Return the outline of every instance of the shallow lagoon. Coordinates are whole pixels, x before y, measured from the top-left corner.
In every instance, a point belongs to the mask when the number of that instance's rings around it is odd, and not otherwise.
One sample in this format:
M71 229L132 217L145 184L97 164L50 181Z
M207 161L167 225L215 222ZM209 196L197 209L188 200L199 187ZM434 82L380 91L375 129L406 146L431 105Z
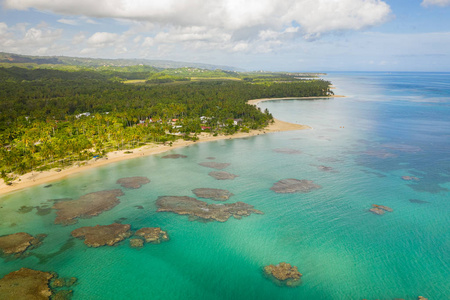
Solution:
M263 135L246 139L226 140L194 145L168 153L187 155L185 159L163 159L164 154L115 163L56 182L49 188L38 186L0 198L0 235L24 231L34 235L42 233L48 234L42 245L20 259L0 258L0 276L24 267L45 271L55 271L62 277L78 277L72 299L391 299L396 298L415 299L420 295L433 299L444 299L450 296L449 272L450 266L450 160L450 97L450 74L412 74L349 73L329 75L328 79L337 87L336 94L344 94L350 97L323 100L277 101L260 103L261 108L268 108L278 119L310 125L315 129ZM224 203L243 201L266 213L262 215L253 214L240 220L232 218L225 222L204 222L168 212L157 212L156 199L160 196L195 196L192 190L198 188L214 188L227 190L235 195ZM124 193L116 207L90 219L80 219L77 224L68 226L54 225L55 212L38 216L36 208L27 213L19 213L20 206L51 206L49 199L71 198L75 199L92 192L122 188L116 182L120 177L146 176L152 181L138 189L122 189ZM111 224L116 221L128 224L135 230L144 227L159 227L168 232L171 240L160 244L146 244L142 249L131 248L127 240L113 247L89 248L80 240L71 238L70 232L79 227ZM263 275L263 266L283 261L295 265L303 275L301 285L295 288L279 287ZM274 183L285 178L309 179L323 187L308 193L278 194L270 190ZM240 175L233 180L217 180L207 174L212 170L197 164L206 161L208 157L215 157L214 162L231 164L222 171ZM393 212L380 216L368 212L373 203L394 208ZM401 176L414 176L420 178L418 182L404 181ZM295 155L275 149L290 149L298 151ZM327 172L317 166L331 167L337 172ZM430 203L410 202L410 198ZM218 202L201 198L210 204Z

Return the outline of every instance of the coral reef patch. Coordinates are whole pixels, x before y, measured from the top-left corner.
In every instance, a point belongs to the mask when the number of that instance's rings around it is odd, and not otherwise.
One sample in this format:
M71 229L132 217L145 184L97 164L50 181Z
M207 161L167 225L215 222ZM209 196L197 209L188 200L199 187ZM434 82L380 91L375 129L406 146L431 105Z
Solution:
M141 187L142 185L147 184L151 181L146 177L137 176L135 177L130 177L122 178L118 179L116 183L121 185L122 187L132 189L137 189Z
M269 265L264 267L264 273L268 276L272 278L278 285L293 287L297 286L301 283L300 279L302 276L297 267L284 262L282 262L276 265Z
M217 201L225 201L229 199L233 194L227 190L222 189L206 188L198 188L191 191L197 196L197 197L211 199Z
M309 180L301 180L295 179L289 178L291 179L284 179L277 182L270 189L277 193L306 193L321 188L321 186L313 183L313 181Z
M126 224L114 223L110 225L97 225L93 227L83 227L73 230L70 234L74 237L84 239L85 244L91 247L98 247L107 245L112 246L121 241L131 236L130 225Z
M162 196L157 199L156 203L158 207L158 212L172 212L177 214L194 216L206 220L213 220L221 222L225 222L232 216L237 219L240 219L245 216L248 216L253 213L258 214L263 214L263 212L255 209L251 205L241 202L222 204L209 204L191 197L185 196Z
M233 174L223 171L213 171L209 173L208 174L208 175L218 180L233 180L237 177L240 177L237 175Z
M99 215L103 212L112 209L121 202L116 198L125 194L119 189L109 190L90 193L82 196L76 200L62 200L55 203L52 208L56 210L55 224L60 224L67 225L74 224L78 222L77 218L88 218Z
M225 163L211 162L201 162L203 163L199 163L199 165L210 168L219 169L219 170L224 169L230 165L229 163Z

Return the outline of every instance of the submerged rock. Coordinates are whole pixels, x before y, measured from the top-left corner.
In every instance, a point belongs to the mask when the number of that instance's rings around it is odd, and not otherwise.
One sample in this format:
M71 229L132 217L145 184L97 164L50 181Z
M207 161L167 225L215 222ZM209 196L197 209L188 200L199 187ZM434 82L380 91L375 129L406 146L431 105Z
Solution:
M227 163L209 162L201 162L203 163L199 163L199 165L206 167L217 169L223 169L229 166L231 164Z
M112 224L103 226L99 225L92 227L83 227L76 229L71 232L72 236L78 238L84 238L84 243L91 247L98 247L106 245L111 246L131 236L130 228L130 224L122 224L114 223Z
M388 148L393 150L411 153L415 153L423 150L420 147L411 145L399 144L391 143L389 144L384 144L380 145L381 147Z
M406 181L419 181L420 179L418 177L410 176L402 176L401 178Z
M121 185L122 187L132 189L137 189L141 187L142 185L147 184L151 181L146 177L142 177L136 176L138 177L129 177L118 179L116 183Z
M76 218L89 218L98 215L103 212L112 209L121 202L116 198L125 194L119 189L114 190L100 191L87 194L76 200L68 200L56 202L52 208L57 210L55 220L55 224L59 224L68 225L77 223Z
M52 208L49 208L41 206L37 206L35 207L37 210L36 215L42 216L50 214L52 210Z
M272 276L274 278L279 281L276 283L281 283L282 285L291 286L295 286L300 283L300 279L302 275L298 270L296 266L292 266L287 263L283 262L276 265L269 265L263 268L266 275Z
M20 270L12 272L4 276L0 281L0 299L29 299L33 300L50 299L69 299L73 291L67 290L63 290L55 291L54 288L68 287L73 285L78 280L74 277L68 278L58 278L57 274L53 272L44 272L25 268L21 268Z
M198 217L207 220L215 220L221 222L225 222L232 216L238 220L244 216L248 216L253 213L260 214L264 213L255 209L251 205L241 202L223 204L209 204L191 197L183 196L162 196L157 199L158 212L171 212L182 215L188 215Z
M315 159L319 160L318 161L322 162L326 162L330 163L339 162L343 160L341 159L340 159L333 157L320 157Z
M427 300L429 299L422 296L418 296L418 300Z
M164 159L174 159L183 158L187 158L187 156L186 155L176 154L171 154L161 157Z
M146 243L160 243L161 241L165 241L169 240L169 238L166 232L162 230L158 227L154 227L152 228L142 228L136 231L135 236L139 236L144 238Z
M313 181L309 180L287 179L284 179L277 182L272 186L271 190L272 190L277 193L298 193L296 192L305 193L310 192L316 189L318 189L322 187L319 185L314 184Z
M213 160L217 159L215 158L217 157L206 157L206 159Z
M372 156L383 159L389 158L393 158L397 157L397 155L386 151L384 150L369 150L362 153L369 156Z
M122 223L126 220L128 219L126 217L122 217L120 218L119 218L115 220L114 219L114 223Z
M43 216L51 213L52 209L44 205L42 206L21 206L19 210L17 211L20 213L27 213L31 212L35 207L36 211L36 215Z
M387 212L391 212L394 210L391 208L383 205L379 205L373 204L372 207L374 208L369 209L369 211L375 214L379 215L383 215L387 210Z
M23 232L19 232L21 233L17 233L0 237L0 251L6 255L13 254L20 254L26 251L29 247L34 245L36 248L40 242L46 235L42 235L38 237L34 237L30 234Z
M31 212L34 208L33 206L21 206L18 211L18 212L23 214Z
M277 153L290 154L301 154L302 152L298 150L286 148L279 148L272 150Z
M409 202L413 203L422 204L430 203L431 202L417 199L409 199Z
M134 248L136 248L143 247L144 243L144 241L142 239L138 238L132 238L128 241L130 242L130 246Z
M52 273L33 270L25 268L21 268L20 270L5 275L0 281L0 299L48 299L53 293L49 286L50 279L54 277Z
M338 171L334 170L334 168L328 166L320 165L319 166L315 166L321 171L334 173L338 173Z
M77 279L78 278L72 277L68 278L57 278L53 279L50 285L52 288L66 287L70 287L76 283Z
M222 189L206 188L198 188L191 191L198 197L201 198L206 198L211 199L217 201L225 201L229 199L233 194L227 190Z
M61 290L56 292L51 296L51 300L68 300L72 299L72 290Z
M369 211L375 214L379 215L383 215L385 212L385 211L379 208L372 208L370 209L369 210Z
M389 207L382 205L378 205L375 204L371 205L375 208L378 208L384 210L384 211L393 212L393 209Z
M209 173L208 174L208 175L218 180L232 180L237 177L239 177L240 176L236 175L223 171L213 171Z

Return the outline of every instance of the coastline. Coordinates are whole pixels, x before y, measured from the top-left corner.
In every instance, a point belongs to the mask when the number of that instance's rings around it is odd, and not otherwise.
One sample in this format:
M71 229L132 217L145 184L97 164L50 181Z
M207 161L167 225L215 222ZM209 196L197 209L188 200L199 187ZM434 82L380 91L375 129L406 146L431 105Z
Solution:
M34 186L52 182L60 180L68 176L82 172L90 169L125 160L167 152L176 149L189 146L198 143L208 142L229 139L245 138L268 133L298 130L313 129L306 125L296 124L274 119L274 122L263 129L257 130L252 130L247 133L240 132L230 136L226 135L213 136L206 133L202 133L198 136L199 140L195 142L191 141L177 140L171 146L167 145L155 144L146 145L136 149L128 150L113 151L106 154L106 158L102 158L97 160L93 159L75 164L58 172L54 169L46 171L36 172L31 172L20 176L9 186L2 182L0 184L0 196L2 196L16 191ZM278 98L251 99L247 103L251 105L256 105L261 102L275 100L313 99L340 97L346 96L329 96L325 97L300 97ZM131 150L134 153L124 153Z
M323 96L303 97L294 97L274 98L269 98L253 99L248 101L247 103L251 105L256 105L261 102L269 101L284 100L309 100L331 98L344 98L347 96L339 95L330 95L328 96Z

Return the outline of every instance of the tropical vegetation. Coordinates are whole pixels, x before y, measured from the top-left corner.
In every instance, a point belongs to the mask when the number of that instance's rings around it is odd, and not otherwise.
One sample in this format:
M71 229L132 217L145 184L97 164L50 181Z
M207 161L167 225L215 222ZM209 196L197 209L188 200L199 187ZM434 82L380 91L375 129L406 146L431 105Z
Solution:
M304 74L300 77L310 76L312 80L299 79L300 74L270 73L246 73L218 70L213 71L194 68L162 69L145 66L129 66L122 68L85 68L56 65L43 67L35 66L26 68L14 66L0 67L0 175L8 182L18 174L64 166L103 156L109 151L131 149L150 143L170 143L180 138L196 140L201 131L216 135L263 128L274 119L267 110L263 112L254 106L246 104L248 100L258 98L285 97L325 96L331 93L329 82ZM126 84L129 80L139 82L139 84Z

